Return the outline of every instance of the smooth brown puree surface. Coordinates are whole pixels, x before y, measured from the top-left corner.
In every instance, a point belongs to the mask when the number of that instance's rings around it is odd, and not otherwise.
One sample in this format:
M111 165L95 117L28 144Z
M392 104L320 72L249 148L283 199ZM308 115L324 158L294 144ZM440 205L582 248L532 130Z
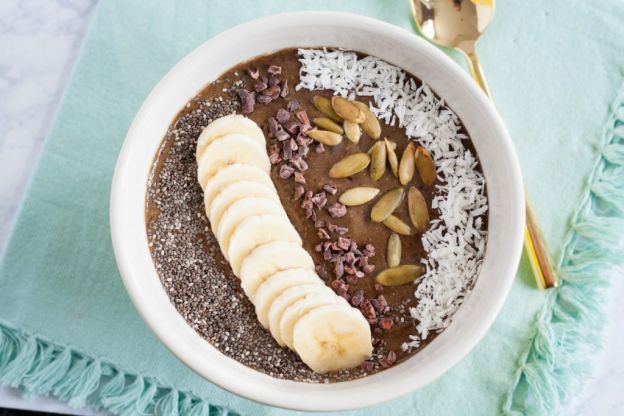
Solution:
M320 95L330 98L333 91L296 91L300 67L295 50L291 49L261 57L233 68L203 90L180 112L163 142L155 160L147 193L146 214L147 232L156 266L173 304L194 328L224 353L254 368L278 377L312 381L337 381L359 377L384 369L375 361L373 370L367 373L359 369L321 376L315 374L301 363L296 355L282 349L262 330L253 313L253 308L240 289L238 280L220 254L204 213L202 191L196 180L195 146L198 134L212 119L231 112L225 107L220 115L216 108L224 103L238 103L237 87L231 84L239 79L247 89L252 90L254 82L245 71L250 67L258 67L264 75L269 65L282 66L281 80L288 80L290 91L286 99L280 98L266 105L257 103L254 112L247 115L259 125L268 137L268 120L290 100L296 99L311 118L324 116L312 105L312 96ZM197 296L204 300L215 297L209 285L202 286L195 275L205 282L205 271L184 267L184 261L170 257L180 255L179 250L162 242L164 229L170 228L163 217L164 209L180 210L180 203L166 197L167 192L172 192L171 175L184 176L185 192L190 193L179 216L182 224L187 215L204 217L186 225L184 232L167 229L168 238L175 246L192 244L189 240L193 235L195 244L209 260L206 267L218 276L240 303L235 316L230 316L224 331L233 332L237 330L251 334L266 348L272 349L266 354L281 355L281 364L274 367L275 360L247 358L226 342L210 327L217 317L212 309L197 305ZM328 195L327 207L335 203L342 192L355 186L373 186L384 192L401 185L388 169L380 181L373 181L365 171L346 179L330 179L327 172L335 162L348 154L367 151L376 141L363 134L359 143L355 144L345 138L341 144L332 148L325 145L325 153L316 153L312 144L307 162L310 168L303 173L306 180L305 189L318 193L325 184L338 188L336 195ZM375 289L374 276L387 267L386 248L391 231L384 226L370 221L371 203L356 207L348 207L347 215L341 218L332 218L325 209L316 210L318 219L348 228L346 235L363 248L368 243L375 245L376 255L368 260L376 269L350 286L349 293L362 288L367 298L376 298L381 292ZM394 326L388 331L374 330L375 354L382 356L393 350L399 362L416 353L434 339L437 334L431 334L419 348L404 353L400 347L415 330L415 325L409 314L409 307L415 307L414 286L384 287L383 294L391 308L385 315L394 319ZM305 218L305 213L293 196L296 183L291 179L280 179L278 164L270 172L288 216L300 234L306 249L313 257L316 264L325 265L329 273L328 286L333 278L333 264L326 261L314 248L320 241L313 221ZM410 236L401 236L402 254L401 264L418 264L426 254L421 243L421 233ZM400 157L407 143L404 130L382 124L382 136L397 142L396 154ZM434 187L425 187L416 174L410 185L418 186L430 207ZM404 201L394 214L409 224L407 205ZM476 154L471 142L465 139L464 146ZM430 219L438 218L438 211L430 209ZM358 97L359 101L368 103L368 97ZM196 304L195 311L189 310L188 304ZM198 325L197 320L205 320L206 324ZM210 111L206 103L213 103ZM267 139L267 149L272 142ZM240 105L235 109L240 114Z

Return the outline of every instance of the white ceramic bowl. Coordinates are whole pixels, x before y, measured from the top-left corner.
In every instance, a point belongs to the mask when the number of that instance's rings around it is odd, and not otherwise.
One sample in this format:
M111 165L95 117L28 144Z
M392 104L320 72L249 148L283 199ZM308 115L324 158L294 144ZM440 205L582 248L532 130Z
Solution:
M430 383L462 359L482 338L494 320L504 301L514 278L521 251L524 224L523 191L518 164L509 136L492 105L469 77L449 58L419 37L395 26L368 18L344 13L306 12L277 15L252 21L228 30L203 44L182 60L158 83L142 106L128 132L116 166L111 195L111 230L115 254L121 275L131 298L142 317L165 345L192 369L212 382L241 396L271 405L300 410L335 411L367 406L395 398ZM447 102L463 121L476 147L487 182L489 198L489 239L483 267L472 294L455 316L451 325L422 351L395 367L359 380L323 385L279 380L249 368L225 356L197 334L176 311L162 287L149 254L144 222L145 190L152 159L170 123L184 104L206 85L232 66L256 56L284 48L297 46L328 46L352 49L376 56L405 69L424 81Z

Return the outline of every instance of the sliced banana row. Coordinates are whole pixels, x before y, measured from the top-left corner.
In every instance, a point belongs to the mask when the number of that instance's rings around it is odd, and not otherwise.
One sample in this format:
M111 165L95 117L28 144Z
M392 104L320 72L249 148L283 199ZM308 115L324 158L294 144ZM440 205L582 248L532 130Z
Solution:
M199 138L197 148L198 180L204 191L205 211L224 257L228 260L234 273L241 281L241 288L253 303L259 321L270 332L279 345L288 347L298 353L303 362L315 371L321 373L354 367L360 364L372 354L372 346L370 328L363 315L325 285L316 272L312 258L302 246L302 240L288 218L270 176L270 166L263 132L252 120L240 115L229 115L214 121L204 129Z

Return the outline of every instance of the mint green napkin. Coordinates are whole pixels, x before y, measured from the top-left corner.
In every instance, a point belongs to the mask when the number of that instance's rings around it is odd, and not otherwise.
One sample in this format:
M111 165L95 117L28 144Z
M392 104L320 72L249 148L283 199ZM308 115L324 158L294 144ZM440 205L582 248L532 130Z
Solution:
M145 326L128 299L117 272L109 238L108 201L114 163L129 124L153 85L183 56L210 37L234 25L260 16L294 10L340 10L369 15L412 30L407 0L292 1L154 1L102 0L29 188L0 267L0 383L20 387L25 391L57 396L75 406L92 406L117 414L204 414L228 409L244 415L280 415L290 413L238 398L200 378L169 353ZM529 190L549 242L561 263L564 285L557 291L545 292L536 290L525 259L503 310L488 334L467 358L431 385L395 401L349 414L368 415L393 414L479 415L500 413L555 414L583 381L600 338L606 285L617 272L624 210L624 57L621 44L624 34L624 6L617 1L583 2L529 0L524 2L500 1L496 18L478 48L498 107L514 139Z

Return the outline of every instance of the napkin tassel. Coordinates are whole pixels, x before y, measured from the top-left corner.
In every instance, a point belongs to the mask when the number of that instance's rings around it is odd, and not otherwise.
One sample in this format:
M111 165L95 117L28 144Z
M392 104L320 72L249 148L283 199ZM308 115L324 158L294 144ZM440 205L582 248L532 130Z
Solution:
M600 341L606 319L605 307L608 303L610 281L624 275L624 258L621 254L624 247L624 140L624 84L619 93L607 124L603 132L603 147L588 180L587 191L571 221L571 226L564 242L559 269L562 285L549 293L545 305L537 317L534 335L520 358L520 364L503 407L503 413L512 415L555 414L591 375L592 359L601 347Z
M0 385L21 388L26 394L53 395L75 407L88 407L123 416L136 414L177 416L178 415L201 416L205 415L228 416L237 414L225 408L201 399L193 393L180 391L159 385L157 381L142 376L125 373L112 366L97 359L85 356L68 347L56 344L0 323Z

